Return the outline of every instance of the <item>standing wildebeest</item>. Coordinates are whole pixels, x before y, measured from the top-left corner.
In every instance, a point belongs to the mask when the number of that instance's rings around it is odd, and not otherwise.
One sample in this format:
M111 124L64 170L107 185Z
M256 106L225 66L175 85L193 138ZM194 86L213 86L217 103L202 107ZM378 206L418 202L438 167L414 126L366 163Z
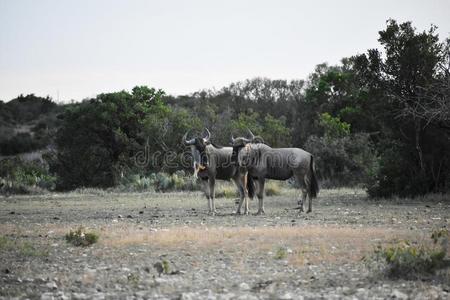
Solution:
M210 131L206 128L207 133L205 137L198 137L187 140L187 133L183 136L182 141L185 146L190 146L194 162L194 176L199 176L202 180L205 194L208 200L208 205L209 211L213 216L216 212L214 200L215 200L215 193L214 188L216 179L227 180L232 179L237 186L240 196L240 203L248 197L253 198L254 190L254 183L251 178L247 180L246 176L238 171L238 167L231 163L231 158L233 149L230 147L220 147L210 142Z
M315 172L314 160L311 154L299 148L272 148L264 143L258 142L254 135L250 131L251 139L241 137L236 139L232 137L233 149L233 156L232 161L240 167L245 169L248 173L248 178L256 179L257 187L257 194L259 205L257 214L261 214L265 213L263 200L265 179L284 180L294 177L302 189L302 196L300 208L303 212L303 204L308 197L309 202L307 213L312 212L312 198L316 197L319 190ZM248 202L245 198L246 211L248 208ZM238 210L240 209L243 199L241 199ZM244 173L242 168L240 172Z

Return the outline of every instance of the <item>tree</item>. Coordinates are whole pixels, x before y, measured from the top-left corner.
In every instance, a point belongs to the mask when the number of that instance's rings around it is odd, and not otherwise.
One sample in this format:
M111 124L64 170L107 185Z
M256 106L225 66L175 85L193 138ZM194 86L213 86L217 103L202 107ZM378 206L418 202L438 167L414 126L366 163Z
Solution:
M440 42L434 25L427 31L417 32L410 22L399 24L393 20L388 20L386 29L380 32L379 41L384 49L384 55L377 50L370 50L365 54L353 58L354 67L362 87L366 86L370 96L371 111L379 125L381 135L377 144L381 156L380 167L374 185L371 189L373 196L380 190L380 195L386 196L393 193L405 196L421 194L433 191L445 190L449 188L450 165L444 150L450 147L449 140L444 131L439 128L438 122L433 122L430 113L438 107L445 108L448 97L446 88L440 89L440 93L430 92L437 82L442 82L443 75L439 68L448 56L448 46ZM392 183L400 179L394 176L405 176L404 185ZM440 112L437 116L443 116Z
M285 122L286 124L286 118L284 117L277 119L269 114L265 116L263 126L262 134L261 134L264 139L266 143L273 147L277 148L282 147L289 147L292 139L290 129L286 127Z
M101 94L94 99L88 100L67 109L63 117L63 123L58 132L56 140L57 150L57 158L52 168L58 175L57 189L71 189L81 186L108 187L116 184L125 170L134 167L134 157L144 144L145 140L141 133L145 124L154 123L150 120L158 120L171 111L162 101L163 91L143 86L134 88L131 93L124 91L115 93Z

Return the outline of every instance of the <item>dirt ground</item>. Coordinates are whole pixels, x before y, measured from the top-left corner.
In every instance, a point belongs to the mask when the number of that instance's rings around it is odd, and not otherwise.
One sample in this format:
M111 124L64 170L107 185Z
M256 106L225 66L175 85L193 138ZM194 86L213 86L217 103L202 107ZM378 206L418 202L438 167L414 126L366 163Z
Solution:
M426 243L434 229L450 226L450 202L447 196L435 196L419 199L394 199L379 201L369 200L361 189L322 190L314 202L312 214L298 213L292 189L281 196L265 197L266 215L237 216L233 213L236 206L233 199L217 199L218 216L208 216L206 199L200 193L109 193L98 191L0 198L0 299L264 299L450 299L450 270L443 270L439 275L413 280L395 280L387 278L382 272L370 269L362 259L371 255L376 246L404 239ZM99 241L90 247L75 247L65 241L64 234L80 226L99 235ZM158 273L157 263L165 264L167 273ZM258 202L253 201L249 205L254 212Z

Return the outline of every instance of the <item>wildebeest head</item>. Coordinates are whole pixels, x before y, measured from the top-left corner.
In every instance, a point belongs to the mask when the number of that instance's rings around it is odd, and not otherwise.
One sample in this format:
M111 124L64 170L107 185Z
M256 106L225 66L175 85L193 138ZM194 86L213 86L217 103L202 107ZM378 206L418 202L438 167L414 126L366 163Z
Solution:
M249 138L242 137L234 138L233 135L231 139L233 150L231 160L232 164L238 165L245 166L249 159L250 153L250 148L248 145L252 143L263 143L264 141L261 136L256 136L248 129L249 134Z
M198 171L206 168L208 164L207 157L205 150L206 150L206 146L210 143L210 139L211 135L208 129L205 128L206 133L204 137L195 137L189 140L187 138L188 132L186 132L182 139L182 143L186 146L190 146L194 164L194 170L195 176Z

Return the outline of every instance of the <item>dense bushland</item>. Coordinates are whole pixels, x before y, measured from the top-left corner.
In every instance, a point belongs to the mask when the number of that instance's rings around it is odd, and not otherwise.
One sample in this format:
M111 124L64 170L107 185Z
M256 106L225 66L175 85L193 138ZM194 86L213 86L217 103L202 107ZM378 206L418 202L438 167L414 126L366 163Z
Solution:
M191 95L174 97L155 89L143 86L134 88L131 92L124 91L99 95L95 98L63 106L54 104L50 99L24 96L7 103L0 103L1 127L9 128L18 134L7 134L0 129L1 154L5 155L28 151L48 146L56 151L49 155L50 173L56 176L56 186L60 189L73 189L79 187L105 187L130 185L130 189L135 189L157 181L152 174L165 173L170 174L191 168L190 157L179 141L188 129L191 135L198 134L207 126L213 134L212 141L220 145L229 145L231 135L245 135L248 128L264 138L265 142L274 147L302 147L315 155L319 177L324 185L365 185L371 196L384 197L392 195L411 196L434 192L447 192L450 187L450 162L448 154L450 147L450 62L449 39L440 40L434 26L423 32L417 30L408 22L400 24L389 19L385 29L379 32L380 49L370 49L365 53L346 58L338 65L319 64L306 80L275 80L256 78L231 84L219 90L204 90ZM31 126L17 130L25 122Z

